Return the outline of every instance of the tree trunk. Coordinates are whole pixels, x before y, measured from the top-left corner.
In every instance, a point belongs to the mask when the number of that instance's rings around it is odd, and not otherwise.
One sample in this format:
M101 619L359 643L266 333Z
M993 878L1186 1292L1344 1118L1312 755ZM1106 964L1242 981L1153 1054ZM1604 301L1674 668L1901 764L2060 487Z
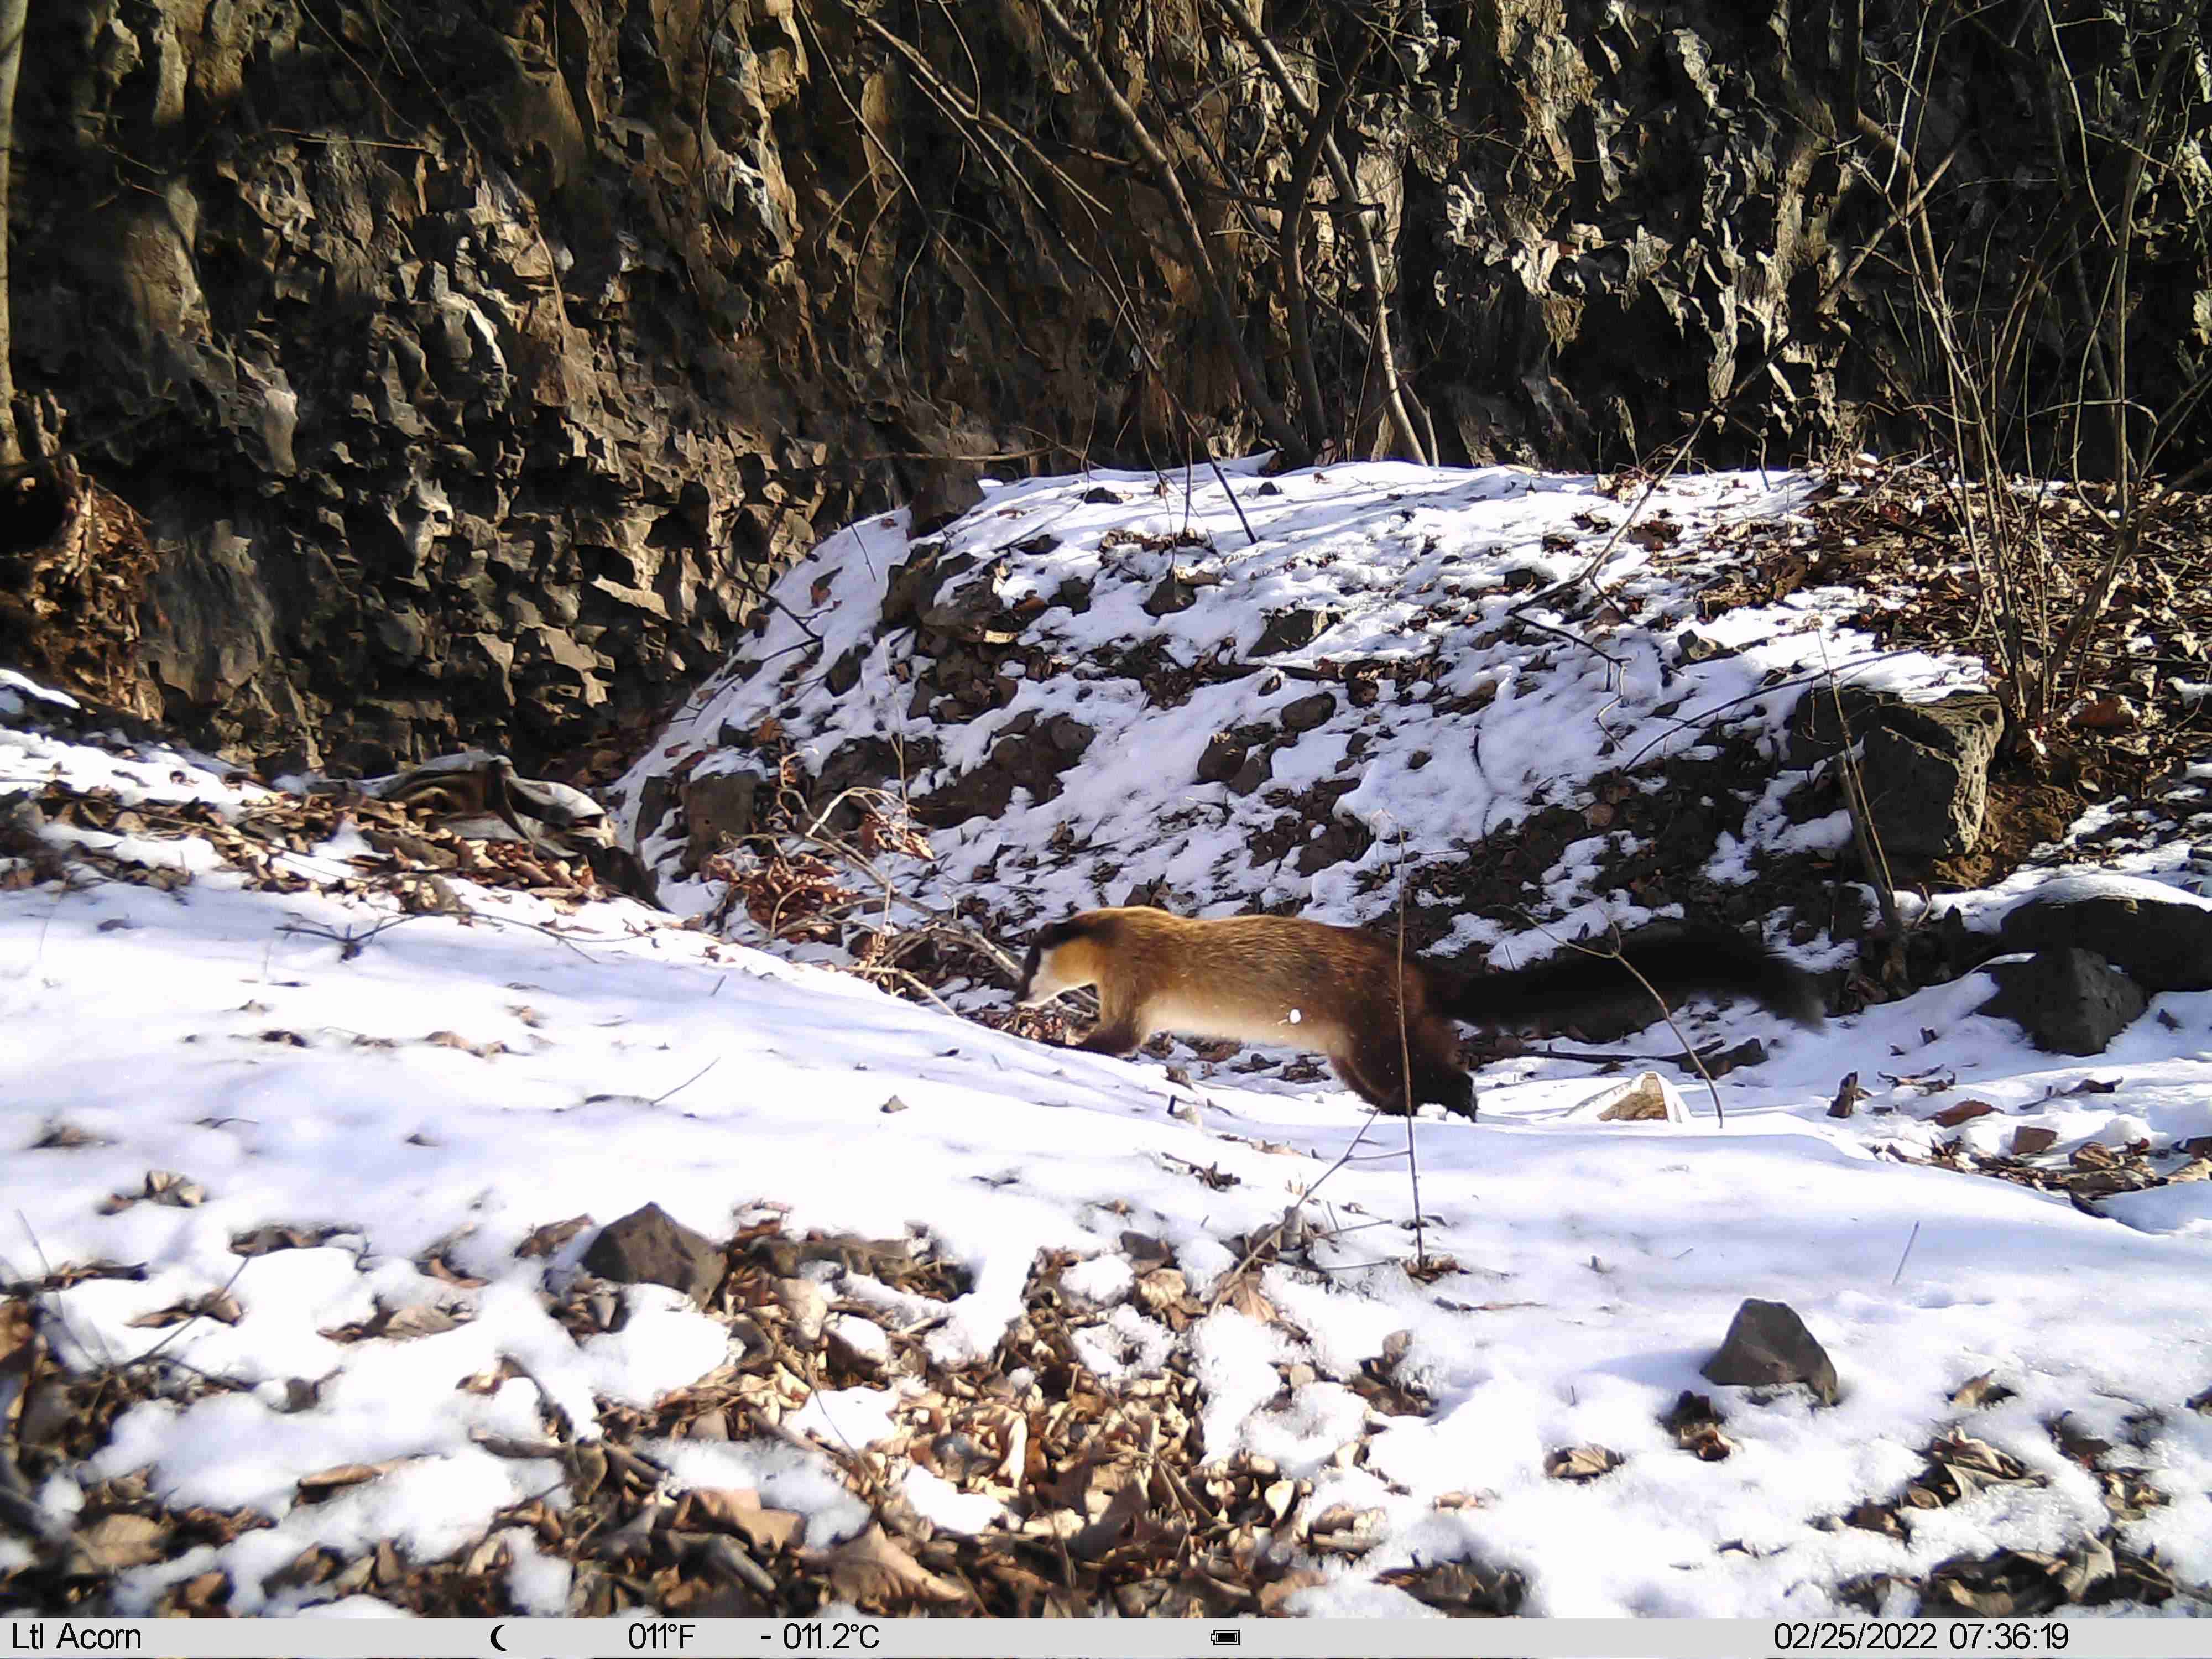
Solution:
M0 0L0 465L13 466L22 460L15 417L12 368L12 335L9 303L9 211L14 156L13 130L14 106L29 0Z

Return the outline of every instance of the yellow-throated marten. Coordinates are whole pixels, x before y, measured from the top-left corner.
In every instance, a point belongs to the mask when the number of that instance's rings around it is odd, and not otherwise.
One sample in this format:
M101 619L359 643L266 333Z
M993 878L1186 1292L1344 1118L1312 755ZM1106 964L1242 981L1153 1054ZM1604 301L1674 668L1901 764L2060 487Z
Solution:
M1404 960L1401 1033L1398 944L1360 930L1268 915L1189 921L1150 907L1091 909L1038 931L1029 951L1018 1000L1040 1006L1065 992L1095 985L1101 1000L1101 1023L1079 1047L1095 1053L1129 1054L1158 1032L1303 1048L1327 1054L1341 1079L1370 1103L1394 1112L1407 1109L1403 1059L1410 1059L1412 1102L1474 1116L1473 1083L1459 1061L1459 1040L1449 1021L1516 1027L1635 986L1633 978L1610 955L1566 948L1555 958L1521 969L1466 975L1410 957ZM1662 925L1621 941L1621 956L1670 1002L1684 993L1729 992L1750 995L1771 1010L1813 1028L1823 1023L1821 1000L1814 978L1767 948L1722 929Z

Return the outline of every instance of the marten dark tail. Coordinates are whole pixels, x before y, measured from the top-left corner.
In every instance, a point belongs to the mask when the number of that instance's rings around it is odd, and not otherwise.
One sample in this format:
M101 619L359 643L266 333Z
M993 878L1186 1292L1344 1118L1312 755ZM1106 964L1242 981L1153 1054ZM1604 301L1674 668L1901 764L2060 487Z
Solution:
M1622 939L1619 952L1673 1008L1684 995L1711 992L1752 997L1771 1011L1810 1029L1824 1024L1823 998L1815 978L1767 947L1722 928L1662 924ZM1528 967L1461 976L1445 1000L1446 1011L1454 1018L1474 1024L1517 1027L1583 1006L1650 996L1613 955L1609 941L1598 939L1565 946L1553 957Z

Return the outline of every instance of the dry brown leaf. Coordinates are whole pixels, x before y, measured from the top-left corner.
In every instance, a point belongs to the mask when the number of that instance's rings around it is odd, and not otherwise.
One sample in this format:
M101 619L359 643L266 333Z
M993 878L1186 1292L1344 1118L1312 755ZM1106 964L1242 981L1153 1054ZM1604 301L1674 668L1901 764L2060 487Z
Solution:
M1361 1553L1373 1547L1380 1534L1386 1517L1380 1509L1360 1509L1341 1503L1331 1505L1316 1516L1311 1518L1305 1529L1309 1546L1317 1553Z
M335 1230L303 1228L295 1226L268 1225L233 1237L229 1248L234 1254L252 1257L286 1249L315 1248Z
M2073 723L2087 729L2101 731L2130 730L2140 722L2140 714L2125 698L2114 695L2107 695L2084 704L2072 716Z
M300 1478L296 1487L301 1502L317 1503L337 1492L373 1480L413 1461L403 1457L371 1463L349 1463L335 1466Z
M1301 1590L1326 1584L1328 1581L1325 1574L1310 1567L1291 1570L1281 1577L1261 1586L1259 1591L1259 1605L1262 1613L1272 1616L1282 1615L1285 1604L1291 1595Z
M207 1617L229 1599L230 1582L227 1571L218 1569L201 1573L177 1587L174 1592L175 1604L181 1612Z
M1146 1312L1179 1330L1192 1317L1202 1311L1188 1294L1187 1280L1181 1270L1171 1267L1159 1267L1139 1276L1133 1288L1133 1297Z
M1577 1481L1597 1479L1620 1466L1623 1460L1620 1455L1605 1447L1593 1444L1555 1450L1547 1455L1544 1466L1547 1475L1553 1479Z
M549 1223L536 1228L516 1249L514 1254L520 1258L536 1258L551 1255L580 1232L594 1224L592 1217L587 1212L562 1221Z
M1427 1605L1449 1613L1510 1617L1518 1613L1525 1598L1527 1583L1521 1573L1510 1569L1492 1571L1473 1562L1455 1560L1427 1565L1391 1569L1378 1575L1378 1582L1400 1589Z
M0 1374L20 1374L30 1369L35 1351L36 1334L35 1319L31 1304L27 1300L13 1299L0 1304Z
M1844 1523L1855 1528L1875 1532L1896 1540L1905 1540L1909 1534L1894 1506L1862 1501L1844 1516Z
M805 1559L826 1571L832 1594L857 1606L885 1612L919 1600L948 1605L967 1601L965 1589L921 1567L908 1552L886 1534L880 1525L872 1524L866 1533L843 1544L823 1552L807 1552Z
M1869 1092L1859 1085L1857 1072L1852 1072L1844 1078L1827 1110L1827 1115L1833 1118L1847 1118L1852 1115L1859 1101L1868 1097Z
M1929 1121L1945 1127L1957 1127L1969 1121L1994 1113L1998 1109L1991 1103L1977 1098L1960 1101L1933 1115Z
M1968 1380L1949 1395L1949 1403L1965 1409L1975 1409L2013 1397L2015 1391L1994 1381L1994 1372L1985 1372Z
M1259 1288L1255 1276L1248 1272L1234 1275L1219 1298L1221 1305L1230 1307L1259 1322L1271 1324L1279 1317L1275 1307Z
M113 1572L162 1560L173 1529L167 1522L155 1518L125 1513L106 1515L76 1532L70 1541L70 1554L95 1571Z
M234 1326L243 1317L243 1307L228 1291L218 1290L185 1303L141 1315L128 1322L129 1327L139 1328L166 1328L203 1317Z
M174 1207L195 1207L205 1201L206 1188L173 1171L153 1170L148 1172L140 1192L113 1194L99 1206L100 1214L113 1214L144 1200Z
M702 1529L739 1535L756 1548L771 1553L790 1544L802 1525L804 1517L797 1513L763 1507L757 1490L750 1488L697 1488L684 1493L674 1525L680 1530Z

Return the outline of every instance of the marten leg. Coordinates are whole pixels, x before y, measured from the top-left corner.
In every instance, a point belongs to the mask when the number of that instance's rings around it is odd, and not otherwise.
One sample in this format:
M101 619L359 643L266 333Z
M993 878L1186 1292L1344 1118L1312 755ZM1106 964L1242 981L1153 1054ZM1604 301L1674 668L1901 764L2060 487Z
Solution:
M1452 1114L1473 1119L1478 1116L1472 1079L1460 1061L1458 1036L1449 1024L1431 1017L1408 1032L1414 1098L1416 1104L1436 1103Z
M1102 1000L1100 1023L1078 1046L1081 1050L1120 1056L1134 1053L1149 1036L1135 1006L1117 1007Z
M1330 1052L1332 1066L1342 1079L1369 1104L1388 1113L1402 1115L1407 1110L1398 1041L1394 1030L1387 1045L1375 1034L1352 1036L1345 1047Z
M1331 1059L1340 1076L1368 1103L1395 1115L1407 1111L1404 1061L1412 1060L1412 1105L1435 1103L1455 1114L1472 1117L1477 1115L1471 1079L1457 1063L1456 1040L1424 1024L1401 1034L1396 1029L1365 1033Z

